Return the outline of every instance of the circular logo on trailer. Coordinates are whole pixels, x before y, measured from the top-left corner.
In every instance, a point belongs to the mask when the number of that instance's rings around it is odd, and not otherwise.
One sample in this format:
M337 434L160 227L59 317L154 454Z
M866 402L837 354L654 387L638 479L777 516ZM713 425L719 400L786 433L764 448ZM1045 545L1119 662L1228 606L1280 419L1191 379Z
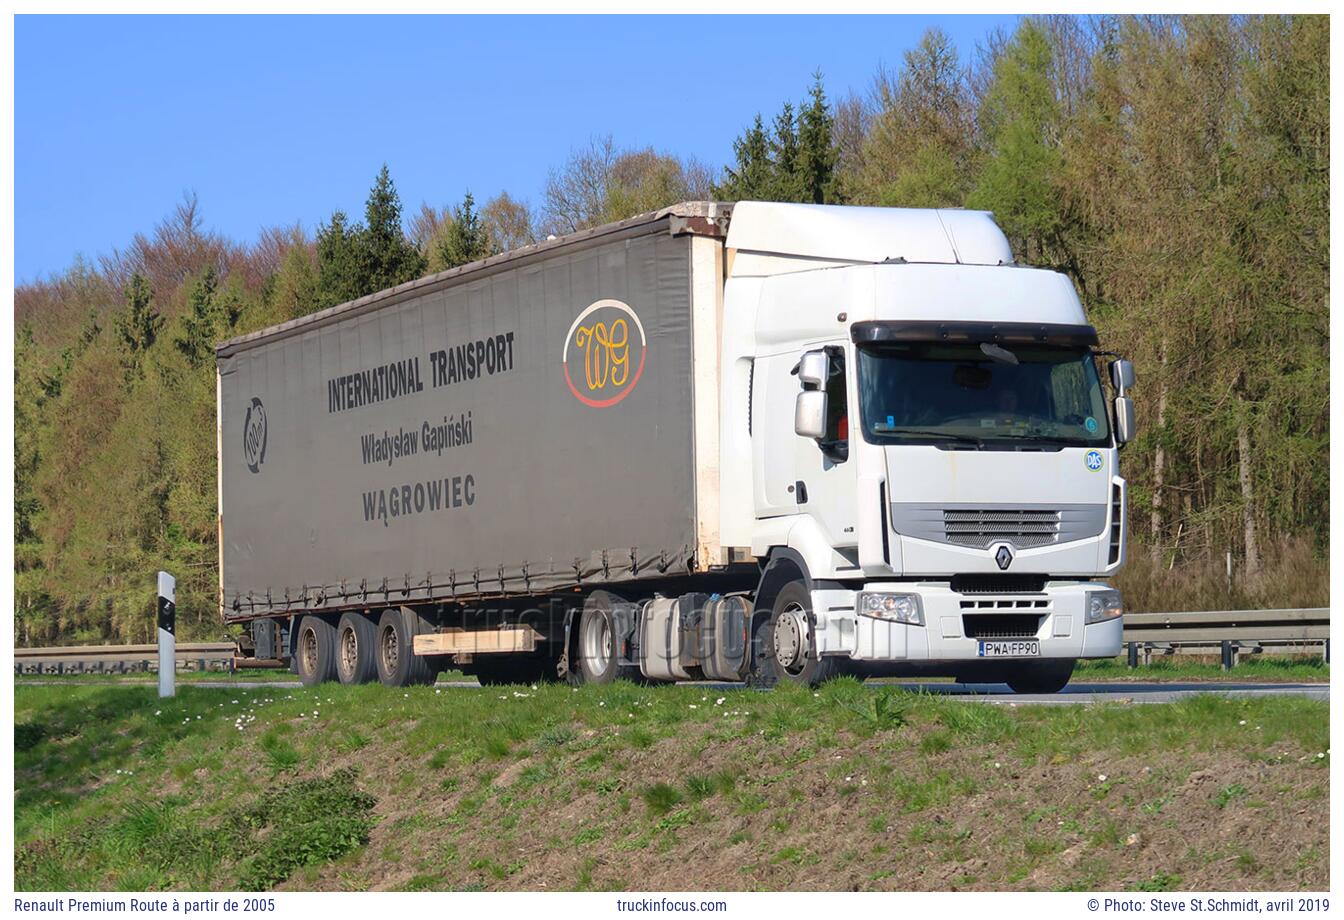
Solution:
M1094 472L1102 470L1103 465L1103 459L1101 454L1095 450L1091 450L1085 456L1085 464L1089 470Z
M257 473L265 458L268 437L266 412L260 399L254 396L247 410L244 424L243 439L243 451L246 464L250 472Z
M634 389L643 371L647 350L647 340L640 319L626 303L604 298L591 304L575 319L565 339L562 362L566 383L575 397L589 407L604 408L617 404Z

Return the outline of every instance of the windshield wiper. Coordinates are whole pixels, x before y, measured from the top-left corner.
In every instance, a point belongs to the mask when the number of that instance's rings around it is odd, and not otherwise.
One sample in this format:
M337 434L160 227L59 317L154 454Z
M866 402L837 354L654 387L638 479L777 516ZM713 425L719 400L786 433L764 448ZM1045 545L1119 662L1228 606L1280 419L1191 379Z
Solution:
M901 428L887 428L883 430L886 426L882 426L877 429L877 433L887 435L913 435L911 436L945 439L963 443L975 444L978 449L983 449L984 445L981 438L958 433L937 430Z
M1092 442L1077 438L1071 438L1038 434L1020 434L1006 433L992 436L990 440L1012 440L1027 441L1066 446L1090 446Z

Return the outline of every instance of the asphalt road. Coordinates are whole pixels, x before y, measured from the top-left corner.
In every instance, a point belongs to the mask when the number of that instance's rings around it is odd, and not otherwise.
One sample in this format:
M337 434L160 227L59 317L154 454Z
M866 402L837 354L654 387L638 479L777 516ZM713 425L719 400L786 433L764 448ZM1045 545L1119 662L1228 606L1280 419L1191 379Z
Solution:
M887 685L990 704L1037 705L1073 705L1093 703L1119 703L1134 704L1171 702L1201 694L1214 693L1232 697L1301 696L1326 702L1330 699L1329 683L1280 683L1213 681L1169 682L1075 682L1056 694L1015 694L1002 684L967 685L945 682L889 681L870 681L870 686ZM180 681L178 686L229 689L296 688L302 685L292 681L199 681ZM439 681L436 687L469 690L481 689L475 681ZM725 689L744 689L742 685L722 684L704 684ZM25 681L32 684L63 684L61 680ZM145 685L144 681L113 681L108 682Z

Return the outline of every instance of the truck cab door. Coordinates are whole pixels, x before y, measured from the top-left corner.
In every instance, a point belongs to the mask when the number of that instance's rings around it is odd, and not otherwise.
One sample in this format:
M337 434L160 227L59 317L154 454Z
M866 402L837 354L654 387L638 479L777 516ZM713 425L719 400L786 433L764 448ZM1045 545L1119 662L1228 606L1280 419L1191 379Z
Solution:
M798 378L792 372L798 361L798 354L787 353L758 357L754 362L751 374L751 432L755 489L754 502L757 519L796 514L800 511L795 496L795 482L794 442L799 439L794 432L794 403L799 390Z
M857 424L850 395L852 374L843 345L836 344L808 350L824 350L828 359L827 380L822 388L827 393L824 437L817 439L793 434L794 497L797 511L812 517L820 526L832 547L856 547L858 543L857 528L857 486L856 463L850 460L851 423ZM793 389L796 395L803 387L795 377Z

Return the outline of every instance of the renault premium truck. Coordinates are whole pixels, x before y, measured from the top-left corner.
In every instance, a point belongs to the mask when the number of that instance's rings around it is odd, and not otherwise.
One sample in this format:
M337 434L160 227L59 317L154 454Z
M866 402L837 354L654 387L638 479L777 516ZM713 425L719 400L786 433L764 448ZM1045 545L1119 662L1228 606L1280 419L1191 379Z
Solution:
M1020 693L1061 690L1078 659L1116 656L1121 649L1121 596L1104 582L1125 562L1126 490L1118 455L1134 430L1132 365L1103 351L1066 276L1018 264L989 212L750 203L689 202L478 261L232 340L217 347L221 616L243 626L239 663L294 668L305 682L415 684L455 667L487 684L548 679L817 683L835 675L948 675L965 682L1004 682Z

